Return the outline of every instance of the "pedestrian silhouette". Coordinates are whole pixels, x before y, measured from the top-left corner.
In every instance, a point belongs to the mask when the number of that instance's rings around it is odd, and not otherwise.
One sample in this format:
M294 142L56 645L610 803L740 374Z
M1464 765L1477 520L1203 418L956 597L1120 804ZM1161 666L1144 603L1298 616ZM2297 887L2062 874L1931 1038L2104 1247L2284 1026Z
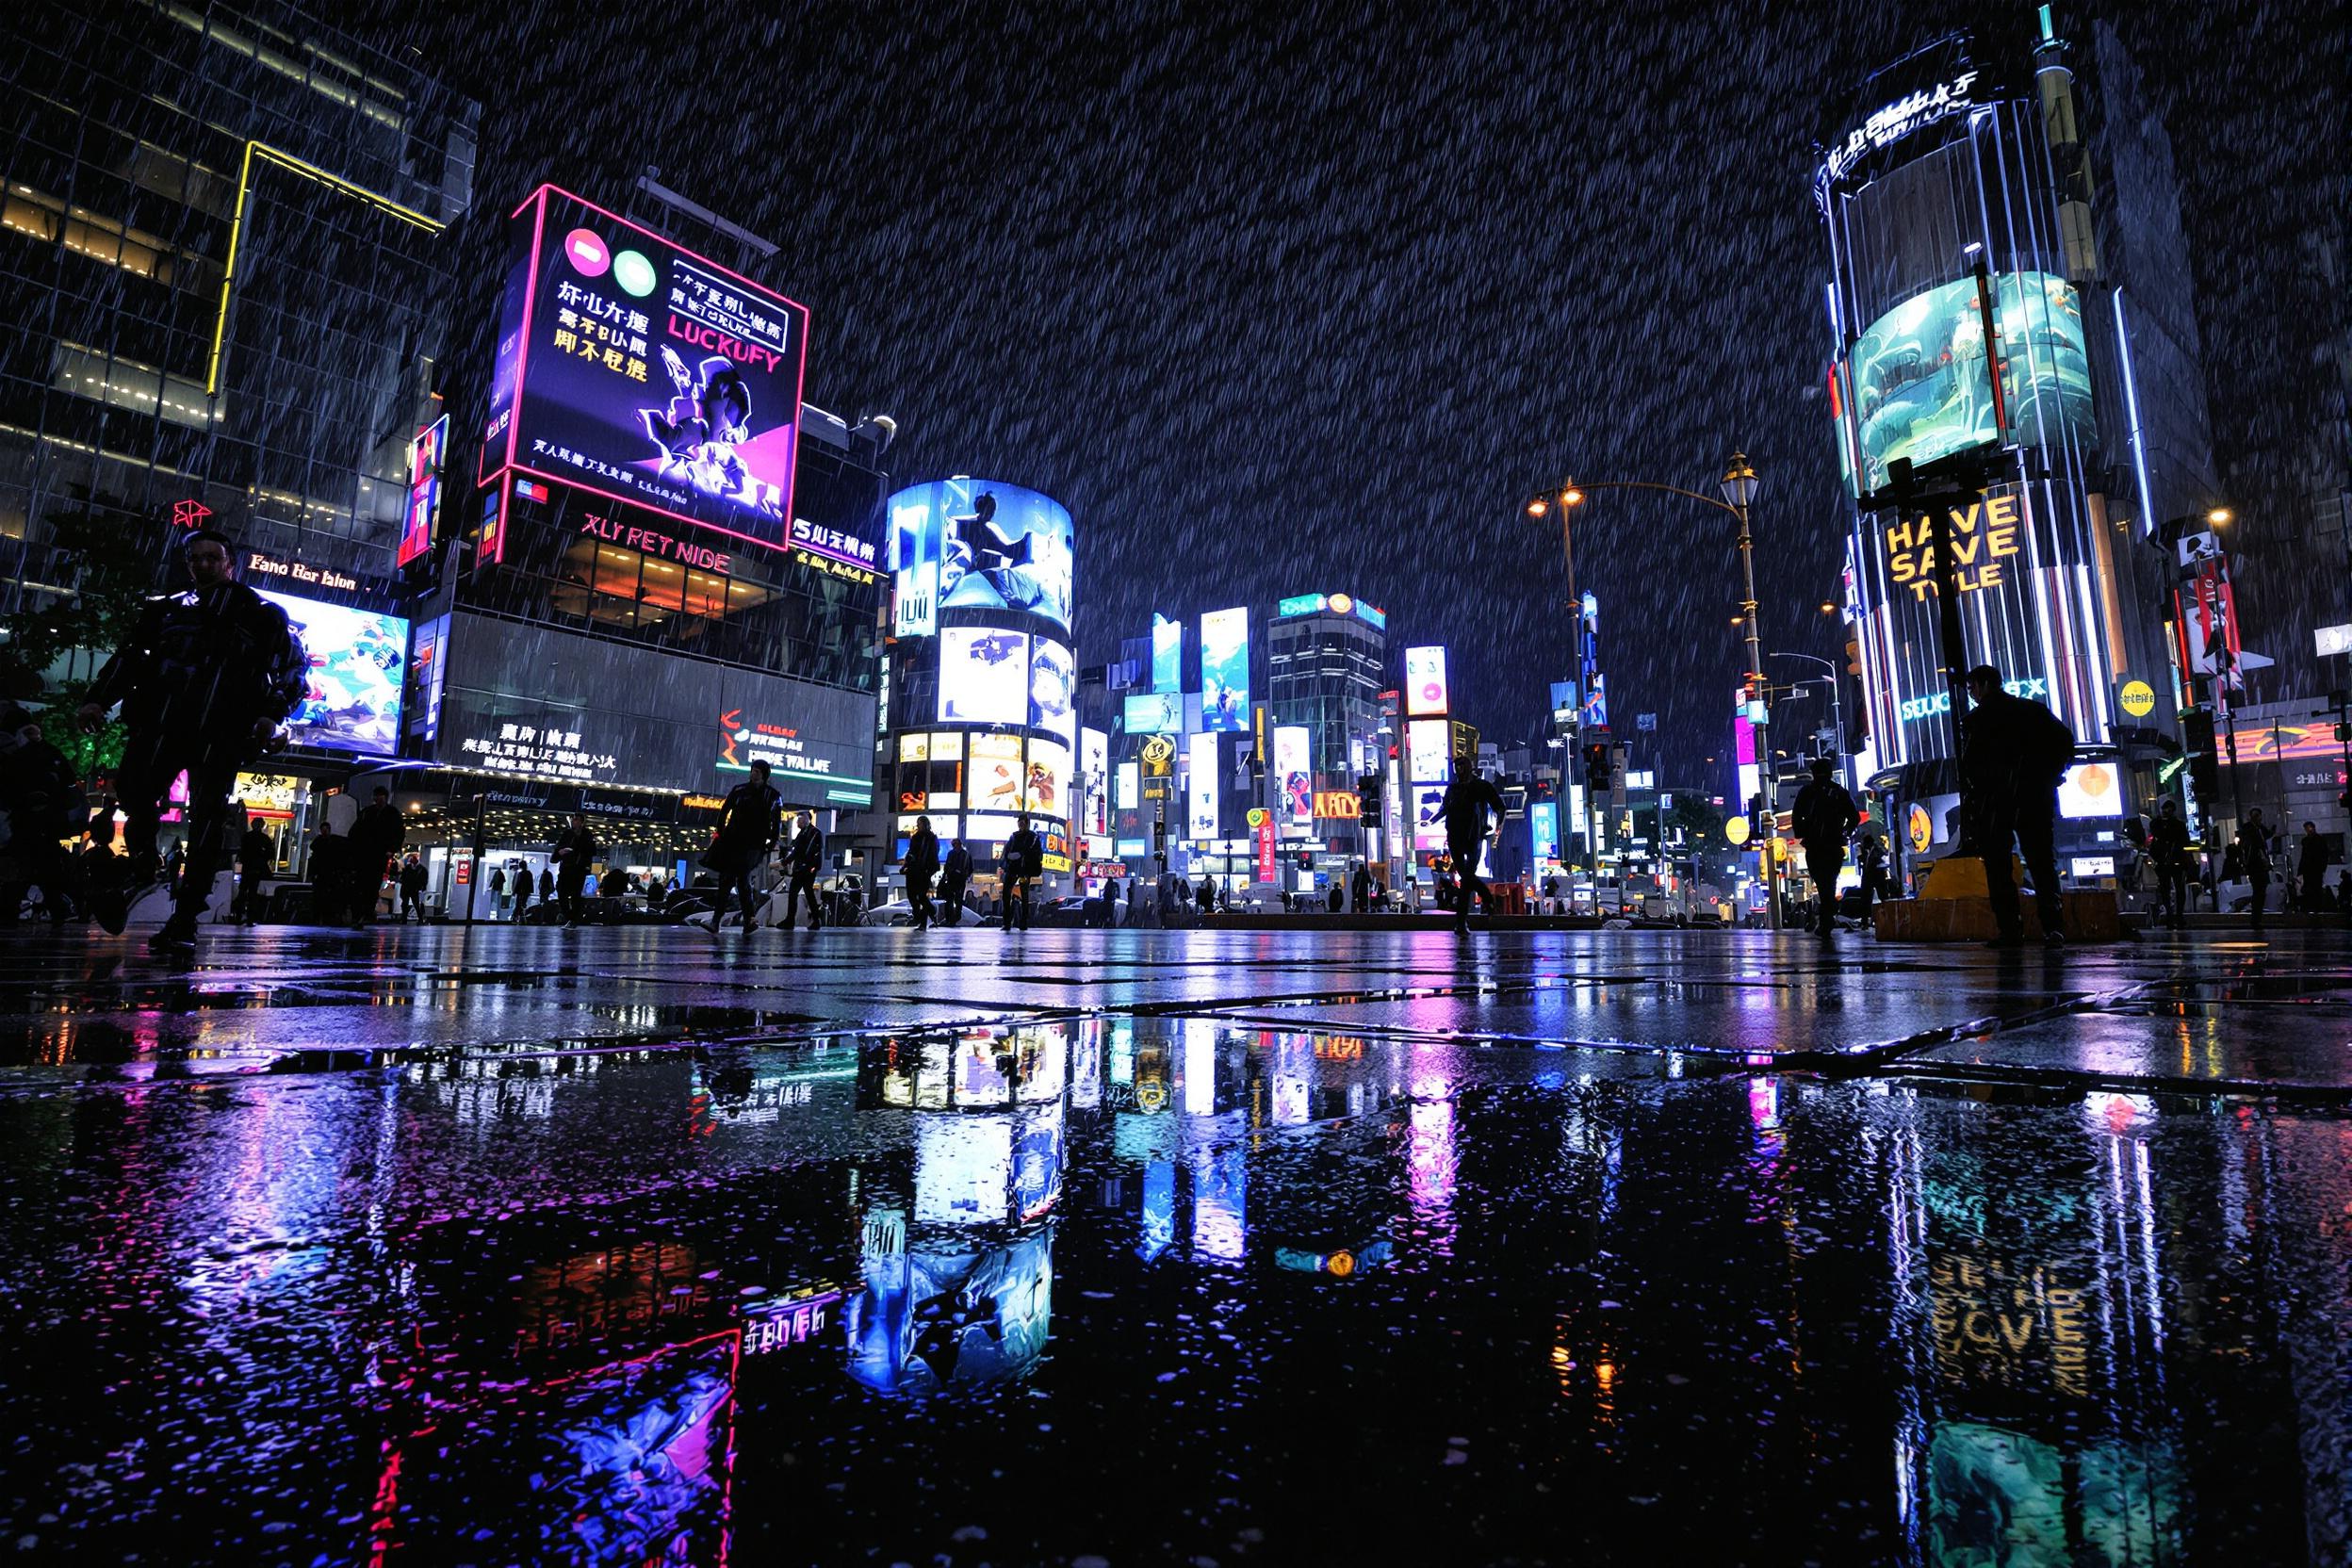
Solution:
M1997 668L1988 664L1970 670L1967 680L1974 706L1964 723L1961 771L1968 789L1972 847L1983 857L1998 934L1987 945L2011 948L2023 943L2022 918L2010 866L2012 843L2017 847L2034 888L2045 942L2052 946L2064 943L2063 905L2055 861L2056 790L2073 758L2075 740L2070 730L2042 704L2007 693Z

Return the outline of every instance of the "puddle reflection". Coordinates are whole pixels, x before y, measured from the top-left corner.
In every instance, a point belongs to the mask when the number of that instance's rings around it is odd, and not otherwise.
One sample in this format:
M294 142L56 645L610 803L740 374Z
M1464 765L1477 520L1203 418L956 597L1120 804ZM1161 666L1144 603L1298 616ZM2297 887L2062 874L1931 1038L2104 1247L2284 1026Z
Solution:
M1629 1076L1623 1059L1236 1028L1217 1019L1093 1020L830 1040L782 1052L637 1053L412 1065L388 1081L123 1092L121 1102L2 1106L21 1170L66 1205L106 1204L100 1252L16 1205L0 1217L11 1274L68 1307L18 1324L28 1365L93 1368L118 1396L96 1408L28 1378L6 1396L22 1432L8 1493L105 1541L158 1524L251 1545L251 1511L158 1485L100 1515L77 1501L81 1457L148 1443L142 1475L202 1474L231 1462L234 1433L299 1501L326 1560L720 1563L755 1537L812 1560L948 1555L956 1529L983 1529L997 1560L1213 1555L1248 1528L1272 1556L1517 1555L1797 1556L1835 1533L1865 1560L1933 1565L2293 1560L2344 1535L2352 1135L2344 1121L2119 1095L2000 1097L1754 1073ZM989 1474L1089 1475L1053 1511L1025 1510ZM1349 1430L1366 1461L1293 1486L1293 1459ZM922 1456L984 1451L990 1464L901 1484Z

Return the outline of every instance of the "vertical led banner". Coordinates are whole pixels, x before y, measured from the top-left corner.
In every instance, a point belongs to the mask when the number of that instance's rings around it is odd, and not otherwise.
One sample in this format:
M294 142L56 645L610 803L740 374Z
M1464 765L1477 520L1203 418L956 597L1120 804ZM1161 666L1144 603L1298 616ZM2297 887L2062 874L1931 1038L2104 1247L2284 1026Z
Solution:
M1082 831L1091 837L1110 834L1109 816L1110 783L1108 759L1108 736L1104 731L1083 727L1080 732L1079 765L1084 780L1084 794L1082 804Z
M449 429L449 415L445 415L417 433L412 445L409 493L403 528L396 556L396 566L404 566L430 550L440 507L443 458Z
M1249 685L1250 648L1247 608L1238 607L1204 614L1201 619L1201 654L1202 675L1201 723L1204 729L1221 732L1237 732L1247 728L1250 707Z
M1761 788L1756 745L1756 735L1744 688L1735 694L1735 721L1734 752L1739 797L1736 806L1742 812Z
M1175 693L1181 690L1183 623L1167 619L1154 612L1152 637L1152 691L1156 693Z
M1446 650L1441 645L1408 647L1405 653L1405 693L1406 711L1409 716L1443 715L1449 711L1449 694L1447 681Z
M1555 801L1532 802L1527 808L1531 838L1532 858L1539 867L1557 861L1559 855L1558 822L1558 806Z
M1217 776L1219 742L1217 732L1203 731L1193 734L1188 741L1189 762L1187 827L1186 838L1206 841L1217 837L1219 814L1219 781Z
M1278 726L1273 732L1275 775L1282 795L1276 814L1286 829L1298 835L1313 832L1313 776L1311 764L1311 731L1303 727Z
M1130 761L1119 764L1116 771L1114 802L1116 810L1134 811L1140 809L1140 768L1138 763Z
M904 491L891 501L887 565L892 577L893 635L902 638L927 637L936 634L941 546L940 514L924 492Z

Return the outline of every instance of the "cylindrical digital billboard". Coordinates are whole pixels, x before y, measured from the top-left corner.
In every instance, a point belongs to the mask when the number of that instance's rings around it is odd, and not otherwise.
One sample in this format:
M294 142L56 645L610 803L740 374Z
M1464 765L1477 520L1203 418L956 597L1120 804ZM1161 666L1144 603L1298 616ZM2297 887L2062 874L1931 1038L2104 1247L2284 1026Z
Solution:
M962 477L909 486L890 498L888 564L892 584L891 628L898 642L917 645L891 697L894 821L902 839L924 813L943 839L965 838L980 855L1004 842L1024 812L1046 842L1046 871L1070 870L1069 829L1073 811L1073 764L1078 749L1075 665L1070 638L1074 573L1073 527L1069 512L1051 498L1021 486Z

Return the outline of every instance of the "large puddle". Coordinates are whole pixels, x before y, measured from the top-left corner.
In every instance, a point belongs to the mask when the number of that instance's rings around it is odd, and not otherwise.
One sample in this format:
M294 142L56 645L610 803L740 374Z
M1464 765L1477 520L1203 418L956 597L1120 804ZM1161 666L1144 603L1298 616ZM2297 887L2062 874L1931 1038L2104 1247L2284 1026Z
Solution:
M362 1563L1808 1561L2053 1565L2342 1560L2352 1313L2352 1120L2201 1100L1975 1092L1749 1072L1715 1057L1488 1048L1236 1027L1224 1020L1092 1018L1072 1023L736 1048L479 1055L293 1077L148 1082L0 1101L7 1529L41 1560Z

